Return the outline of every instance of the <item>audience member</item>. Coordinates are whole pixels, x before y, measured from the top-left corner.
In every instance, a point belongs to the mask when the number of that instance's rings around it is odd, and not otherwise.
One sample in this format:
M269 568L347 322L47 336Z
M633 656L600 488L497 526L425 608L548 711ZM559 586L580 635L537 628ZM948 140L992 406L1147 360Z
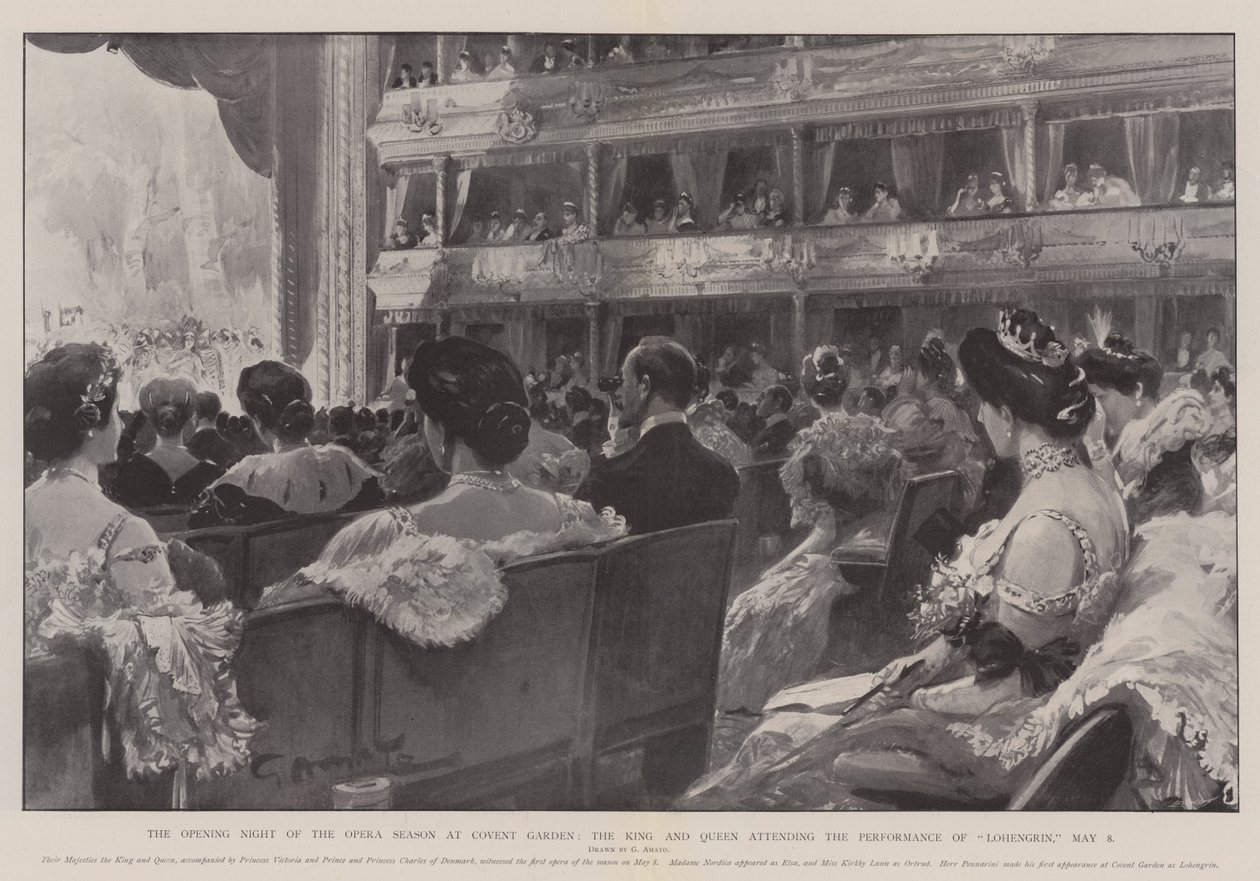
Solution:
M524 241L528 231L527 216L525 210L518 208L514 211L512 220L508 227L503 230L498 241L505 243L520 241Z
M427 87L436 86L439 81L438 75L435 70L431 62L426 61L421 64L421 74L419 80L418 85L422 87Z
M963 187L959 189L952 205L947 209L947 213L952 216L972 216L985 213L985 201L979 193L979 175L975 172L970 172Z
M859 218L857 214L852 211L852 194L849 187L841 187L833 197L831 205L826 212L821 222L824 225L846 225L856 222Z
M500 214L497 210L491 212L485 235L485 241L489 243L498 243L501 239L503 231Z
M862 214L862 220L866 222L883 222L894 221L900 218L902 211L899 200L891 186L882 182L877 182L873 188L874 199L873 204Z
M466 51L460 51L455 68L447 79L452 84L474 81L481 78L471 69L471 55Z
M245 457L208 488L194 506L189 523L190 527L261 522L294 513L316 513L376 505L383 497L374 472L356 456L333 444L314 448L307 443L314 421L310 385L298 370L277 361L263 360L241 371L237 392L240 405L258 436L272 446L272 452Z
M1235 191L1234 168L1233 163L1227 162L1222 165L1220 182L1212 195L1213 201L1222 202L1230 202L1235 201Z
M163 505L189 505L198 494L225 472L219 465L198 458L183 445L183 433L194 413L196 390L189 380L157 378L149 381L141 390L139 400L142 416L156 429L157 443L153 450L133 457L119 465L114 475L111 494L116 501L130 508L145 508Z
M739 488L739 479L733 467L695 440L687 426L684 411L693 396L697 373L695 361L685 347L668 337L645 337L626 357L622 369L620 428L638 428L639 438L628 451L612 459L598 459L576 495L599 509L610 506L625 517L632 533L639 534L729 517Z
M764 389L780 382L780 374L767 360L767 349L759 343L754 343L750 348L750 355L753 367L751 373L750 382L755 388Z
M690 233L698 231L698 227L692 213L694 209L694 203L690 195L684 192L679 194L676 205L674 217L671 226L671 231L677 233Z
M415 233L408 229L408 222L400 217L396 222L390 236L389 247L394 250L413 249L418 245L419 240Z
M402 63L399 68L399 76L395 78L391 84L391 89L409 88L413 88L417 85L417 81L414 75L412 66L408 63Z
M1183 327L1178 334L1178 341L1168 359L1168 365L1170 369L1184 373L1192 370L1197 358L1196 354L1193 349L1193 343L1194 335L1192 330Z
M548 227L548 221L545 212L540 211L535 214L529 227L524 237L524 241L535 242L545 241L552 238L552 234Z
M219 418L223 415L220 398L215 392L204 391L196 394L194 401L194 414L195 420L193 434L185 446L196 457L225 469L235 464L239 456L234 447L223 437L218 428Z
M780 189L774 188L769 192L767 209L761 216L761 225L768 227L781 227L789 225L790 221L785 202L785 197Z
M718 215L718 228L726 230L746 230L756 228L759 224L759 218L746 210L746 203L743 194L737 194L731 204Z
M876 418L882 418L882 414L887 402L884 392L876 386L867 386L861 391L857 400L857 411L866 415Z
M486 77L487 80L498 80L515 78L516 70L513 61L513 57L512 50L507 46L502 46L499 51L499 56L498 63L494 68L489 71Z
M999 172L990 172L988 183L989 190L984 202L984 214L1008 214L1013 212L1015 207L1010 185L1003 174Z
M1236 387L1233 372L1229 367L1220 367L1211 374L1211 384L1207 399L1212 420L1211 434L1220 434L1228 430L1234 430L1236 423L1236 406L1235 401Z
M763 391L758 404L757 416L761 421L762 427L752 441L752 447L755 454L760 457L772 458L783 454L789 443L796 434L796 429L788 418L794 401L793 397L785 386L777 384L769 386Z
M647 235L664 235L672 232L673 216L669 209L668 204L664 199L655 199L653 205L652 214L645 220Z
M1206 334L1206 348L1195 360L1195 369L1202 369L1211 376L1219 369L1232 367L1228 358L1218 347L1220 342L1220 331L1216 328L1209 328Z
M1082 191L1078 186L1078 166L1074 163L1068 163L1064 168L1064 187L1056 191L1049 205L1051 210L1074 210L1080 207L1087 207L1092 199L1092 194Z
M591 238L590 229L580 221L577 205L567 200L562 207L562 219L564 225L558 239L563 243L574 244L586 241Z
M580 69L586 67L586 60L578 53L576 41L571 39L567 39L562 42L561 47L565 55L565 69L570 70Z
M767 181L763 178L755 181L748 207L751 213L757 216L759 224L769 208L769 186Z
M1208 201L1210 194L1207 184L1201 181L1201 172L1199 166L1194 166L1189 169L1182 193L1179 197L1179 201L1186 203L1197 203L1203 201Z
M1127 207L1141 205L1140 200L1129 183L1121 177L1110 175L1101 164L1090 164L1088 175L1091 191L1089 204L1093 207Z
M536 74L551 74L559 72L561 68L561 60L557 55L555 43L548 41L544 46L543 53L536 58L531 65L530 72Z
M620 215L614 225L612 233L615 236L634 236L645 235L647 231L646 225L639 220L638 211L632 203L626 202L623 206Z

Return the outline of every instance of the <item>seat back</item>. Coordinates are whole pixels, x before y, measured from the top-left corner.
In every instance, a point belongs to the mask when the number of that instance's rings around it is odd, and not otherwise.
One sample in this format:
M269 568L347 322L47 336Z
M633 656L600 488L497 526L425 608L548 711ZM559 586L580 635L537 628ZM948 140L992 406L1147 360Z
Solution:
M330 809L330 786L353 776L361 701L365 636L370 619L329 596L258 609L248 614L240 647L233 663L240 701L249 712L267 725L251 742L252 765L226 778L192 785L192 807L206 809Z
M148 522L160 537L187 530L190 511L188 505L164 505L139 510L135 512Z
M603 750L626 746L669 731L698 724L712 725L722 633L733 561L736 523L728 519L623 539L601 550L598 568L594 641L594 725L596 747Z
M889 539L887 562L880 586L880 602L882 608L925 580L930 570L933 555L916 540L916 534L928 518L941 508L957 516L961 498L960 474L954 470L909 478L902 487L896 507Z
M422 648L384 627L373 627L363 748L372 753L372 768L390 773L395 779L394 806L411 808L513 806L512 794L528 791L530 783L551 771L566 770L582 748L583 716L588 686L587 672L597 556L593 548L521 560L504 569L508 597L504 607L473 640L451 647Z
M81 646L66 646L53 654L26 659L24 674L23 744L24 750L24 808L30 810L92 809L99 806L96 793L102 769L101 750L106 684L103 662L90 650Z
M742 562L752 559L756 555L758 540L764 534L783 535L790 529L791 512L789 499L782 486L778 471L785 460L777 459L753 463L739 468L740 487L731 516L738 521L736 547L736 559Z
M1048 756L1025 786L1010 802L1008 810L1098 811L1106 808L1128 771L1134 733L1132 723L1122 706L1104 706L1097 709L1062 734Z

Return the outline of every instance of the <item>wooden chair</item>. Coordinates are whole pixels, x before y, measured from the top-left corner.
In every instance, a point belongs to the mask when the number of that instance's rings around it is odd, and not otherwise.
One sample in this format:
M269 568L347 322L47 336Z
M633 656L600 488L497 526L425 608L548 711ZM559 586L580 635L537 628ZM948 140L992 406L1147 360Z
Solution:
M893 514L886 543L839 547L831 556L845 579L861 588L857 601L836 606L845 652L851 660L877 664L911 648L901 618L909 591L929 578L933 554L914 538L928 518L941 508L956 516L961 503L961 477L956 471L910 477L902 486Z
M357 775L356 751L362 707L365 636L372 620L330 596L257 609L248 614L241 645L234 662L239 697L245 709L267 725L253 740L251 766L223 779L192 784L190 804L200 809L331 809L331 785Z
M736 523L730 519L624 539L605 548L600 554L597 581L594 641L593 748L589 776L594 781L597 756L644 746L644 780L651 790L668 792L680 789L705 770L713 725L717 675L726 605L725 600L733 566Z
M740 488L731 517L738 521L735 557L741 563L750 561L755 557L759 538L764 534L785 535L790 529L791 512L790 502L779 477L779 470L785 460L781 458L756 462L739 468Z
M574 807L582 805L590 737L584 716L589 690L588 664L597 554L594 548L524 559L507 567L504 576L509 595L503 610L471 641L449 648L421 648L379 625L372 628L369 644L362 749L373 756L366 774L389 776L394 783L393 802L396 809Z
M1061 734L1050 754L1023 788L1009 803L1007 810L1056 811L1096 811L1106 809L1128 772L1133 743L1134 730L1126 710L1120 706L1104 706L1097 709Z
M53 654L29 658L25 662L23 697L23 805L28 810L92 809L99 807L103 771L102 746L106 684L103 659L87 647L67 647Z

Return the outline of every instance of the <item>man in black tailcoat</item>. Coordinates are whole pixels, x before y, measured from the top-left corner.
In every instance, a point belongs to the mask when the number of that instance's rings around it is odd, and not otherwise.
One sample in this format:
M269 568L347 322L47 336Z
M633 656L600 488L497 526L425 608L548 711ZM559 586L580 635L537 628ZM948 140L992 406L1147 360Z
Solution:
M621 429L638 429L638 439L630 449L611 458L598 458L575 495L598 509L609 506L625 517L633 535L728 518L739 490L739 479L732 465L694 440L683 412L693 394L697 367L688 349L669 337L645 337L626 357L621 372Z

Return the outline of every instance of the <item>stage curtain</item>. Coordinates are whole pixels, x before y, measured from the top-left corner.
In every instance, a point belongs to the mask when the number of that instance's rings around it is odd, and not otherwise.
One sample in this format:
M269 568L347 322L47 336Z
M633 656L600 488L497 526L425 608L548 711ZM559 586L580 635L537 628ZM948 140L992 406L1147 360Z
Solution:
M670 154L671 167L675 184L679 191L689 193L695 206L693 216L700 228L707 229L713 226L719 213L728 151L720 149Z
M274 42L271 36L242 34L134 35L68 35L46 34L27 37L34 46L50 51L68 53L90 52L110 43L116 44L143 73L165 84L180 88L202 88L217 99L219 114L229 141L250 169L268 178L272 171L272 87L274 75Z
M941 188L943 175L944 147L943 134L925 134L891 139L891 156L895 182L903 210L918 216L932 216L939 213L941 205Z
M829 205L827 201L835 158L836 142L831 141L826 143L812 144L807 148L806 179L806 202L803 220L807 223L813 223L821 220Z
M1176 113L1162 113L1146 116L1124 117L1124 123L1129 160L1134 177L1134 188L1143 204L1161 204L1170 202L1176 190L1179 167L1179 134L1180 116Z
M598 224L600 234L610 234L620 211L628 162L626 155L617 155L605 149L600 158L600 200Z
M1023 149L1023 133L1021 127L1007 126L999 129L1007 178L1015 204L1016 210L1029 210L1035 197L1022 191L1025 175Z
M1066 124L1061 122L1051 122L1038 127L1038 155L1044 163L1042 170L1041 202L1047 203L1054 199L1054 194L1064 185L1063 170L1063 159ZM1086 169L1078 169L1078 181L1083 184Z

